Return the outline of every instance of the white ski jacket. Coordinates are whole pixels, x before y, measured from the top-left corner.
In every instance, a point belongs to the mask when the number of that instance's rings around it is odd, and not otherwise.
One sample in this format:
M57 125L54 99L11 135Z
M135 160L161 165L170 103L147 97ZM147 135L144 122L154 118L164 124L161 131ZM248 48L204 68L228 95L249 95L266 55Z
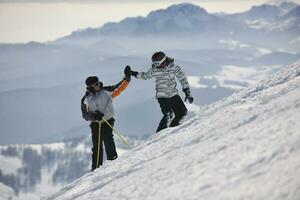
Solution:
M92 112L99 111L105 115L103 116L107 119L111 119L114 115L115 112L114 109L112 102L112 98L108 91L104 91L106 90L102 90L99 92L94 93L96 94L91 94L91 93L87 96L86 97L87 107L89 112Z
M169 64L165 67L156 67L152 66L147 72L139 72L137 76L137 78L146 80L155 77L156 89L156 98L170 98L176 95L178 95L178 91L176 88L177 85L175 77L179 80L181 84L183 89L189 88L189 84L187 78L184 73L180 67L180 66L174 64L174 59L168 58L169 60Z
M90 121L95 121L93 115L96 111L103 113L106 120L113 118L115 112L114 109L113 105L112 100L118 96L126 89L129 84L130 80L130 76L129 78L125 77L122 81L115 85L102 87L104 88L103 89L97 92L92 92L88 90L81 100L81 106L82 116L85 120Z

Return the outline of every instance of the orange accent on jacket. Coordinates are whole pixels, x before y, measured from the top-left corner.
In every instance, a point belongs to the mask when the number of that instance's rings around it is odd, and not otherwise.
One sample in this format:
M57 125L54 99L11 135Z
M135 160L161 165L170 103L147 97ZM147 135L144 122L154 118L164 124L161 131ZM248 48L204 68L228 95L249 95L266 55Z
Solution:
M113 97L111 98L114 98L118 96L126 89L129 84L129 82L125 80L124 80L118 89L113 92L111 96Z

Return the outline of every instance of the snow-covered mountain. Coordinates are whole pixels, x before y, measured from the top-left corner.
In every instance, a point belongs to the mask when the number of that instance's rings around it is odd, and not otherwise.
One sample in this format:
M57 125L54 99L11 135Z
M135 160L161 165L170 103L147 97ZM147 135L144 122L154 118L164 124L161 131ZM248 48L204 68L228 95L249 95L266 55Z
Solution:
M264 30L269 32L281 30L287 30L293 27L297 27L299 21L294 21L294 18L299 18L300 16L299 12L296 11L298 6L300 5L292 1L280 0L279 1L275 0L276 1L270 1L258 6L254 6L249 10L245 12L236 14L228 15L226 17L232 20L236 20L249 25L251 27L260 30Z
M91 28L75 31L72 34L54 41L54 44L80 44L89 45L100 40L110 40L125 46L128 52L132 51L139 52L146 50L153 51L158 45L160 49L195 49L195 47L208 48L221 48L220 44L215 41L222 40L235 40L252 45L260 45L278 49L280 48L291 49L295 52L296 47L290 48L292 42L298 37L299 29L298 12L292 11L300 4L284 1L277 5L271 2L256 6L254 6L249 10L242 13L232 14L224 14L220 15L207 12L205 9L190 3L185 3L171 6L165 9L153 11L145 17L137 17L127 18L118 22L112 22L98 28ZM99 45L98 48L103 48Z
M208 13L205 9L190 3L182 3L184 4L173 5L167 8L150 12L146 17L139 17L127 18L119 22L107 23L102 27L94 29L89 28L89 29L74 32L69 36L62 40L67 40L85 37L102 37L115 35L118 36L143 36L143 37L151 35L162 36L162 35L175 36L179 34L187 34L196 33L211 32L219 30L223 30L223 34L227 33L231 29L243 29L243 26L237 23L227 21L220 17Z
M251 27L244 26L244 23L259 20L264 20L268 21L273 20L280 16L284 15L299 6L296 2L284 0L276 1L278 0L266 2L265 4L254 6L249 10L242 13L228 15L224 14L221 16L209 13L204 9L193 4L185 3L171 6L167 8L151 12L145 17L137 17L127 18L119 22L107 23L102 27L98 28L90 28L73 32L70 36L63 38L59 41L65 41L78 38L91 38L104 37L109 35L126 36L147 36L152 35L161 36L167 34L169 37L173 35L184 34L192 35L193 33L202 34L206 32L214 33L219 30L222 30L222 34L225 35L233 31L241 33L243 31L250 31ZM243 23L234 23L237 21Z
M266 4L262 4L264 5L254 6L248 11L241 13L229 15L231 19L242 21L252 21L260 19L270 20L273 19L282 14L282 10L278 6Z
M267 1L265 4L269 5L273 5L278 7L286 11L287 12L298 6L299 4L292 0L269 0L271 1Z
M253 28L266 31L268 32L272 32L276 33L281 32L288 35L289 34L297 35L298 34L300 29L298 25L300 22L300 14L299 9L300 11L300 7L298 4L298 6L292 9L288 12L283 15L278 15L272 18L268 19L264 18L260 18L256 20L248 21L246 23Z
M0 200L15 200L16 198L16 196L13 190L9 187L5 185L0 182L0 194L1 192Z
M117 160L106 164L101 168L92 173L86 175L65 187L49 198L49 200L104 199L246 199L265 199L280 200L285 199L298 200L300 195L300 155L299 143L300 139L299 125L300 111L300 62L284 67L277 73L255 85L213 104L198 108L198 116L175 128L170 128L153 135L149 140L125 154Z
M292 9L284 16L282 17L287 18L300 18L300 5L297 6Z

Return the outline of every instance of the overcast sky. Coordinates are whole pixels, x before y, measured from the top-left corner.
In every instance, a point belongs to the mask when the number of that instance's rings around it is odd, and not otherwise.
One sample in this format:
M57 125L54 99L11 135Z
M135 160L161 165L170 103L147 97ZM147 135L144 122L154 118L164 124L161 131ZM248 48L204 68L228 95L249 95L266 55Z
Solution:
M145 16L151 11L161 8L165 8L175 3L182 3L188 1L174 0L90 0L5 0L0 0L0 42L10 43L19 42L37 41L42 42L52 40L70 34L72 31L89 27L100 27L105 23L111 21L120 21L126 17ZM209 12L225 12L229 13L245 11L254 5L262 4L268 0L193 0L188 2L198 5L204 8Z

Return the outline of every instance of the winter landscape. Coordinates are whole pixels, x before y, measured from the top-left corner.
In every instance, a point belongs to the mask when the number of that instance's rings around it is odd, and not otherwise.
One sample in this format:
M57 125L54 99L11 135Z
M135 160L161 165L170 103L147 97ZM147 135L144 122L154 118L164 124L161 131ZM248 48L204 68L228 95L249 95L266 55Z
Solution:
M117 22L108 22L102 26L77 30L68 35L48 42L8 43L0 44L0 185L0 199L26 200L43 199L187 199L283 199L296 200L300 199L300 102L300 4L296 1L279 0L264 2L240 13L210 13L201 6L190 3L180 3L150 12L146 17L130 17ZM188 78L195 101L187 106L189 111L188 116L182 125L155 133L156 128L162 116L155 95L154 81L144 81L133 78L127 90L114 101L116 113L116 127L135 148L130 149L115 136L119 157L116 161L105 161L104 166L90 173L91 157L91 138L88 123L81 118L80 101L85 92L85 80L87 76L97 75L105 85L115 84L123 78L124 66L129 65L136 71L147 71L151 65L151 54L161 49L183 68Z

